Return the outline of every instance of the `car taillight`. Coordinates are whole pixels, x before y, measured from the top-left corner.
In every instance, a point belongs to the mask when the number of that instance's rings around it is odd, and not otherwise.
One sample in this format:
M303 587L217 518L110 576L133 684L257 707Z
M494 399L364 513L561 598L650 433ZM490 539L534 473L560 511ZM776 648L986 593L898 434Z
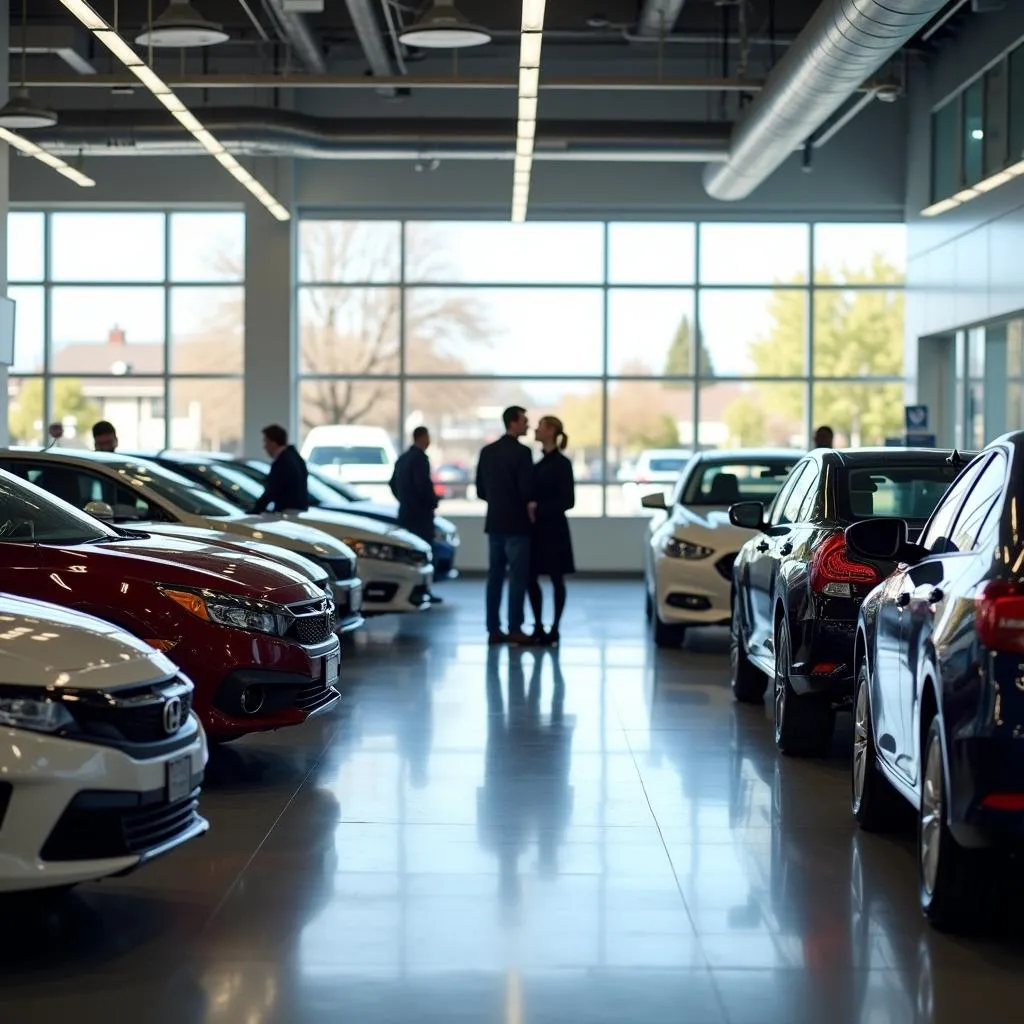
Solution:
M1008 581L991 581L983 586L975 599L976 613L976 631L980 643L991 651L1003 653L1024 653L1024 587L1017 583Z
M872 566L852 560L849 556L846 548L844 535L840 533L828 537L815 552L811 564L811 586L814 591L830 596L843 597L852 597L852 584L875 585L881 581L881 574Z

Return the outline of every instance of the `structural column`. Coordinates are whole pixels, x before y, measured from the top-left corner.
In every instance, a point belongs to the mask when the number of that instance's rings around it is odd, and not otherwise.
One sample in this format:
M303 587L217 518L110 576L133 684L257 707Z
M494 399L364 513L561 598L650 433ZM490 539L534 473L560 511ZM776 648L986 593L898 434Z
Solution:
M7 217L9 210L10 177L9 172L10 153L8 144L0 141L0 295L7 295ZM0 366L0 447L6 447L9 443L8 415L9 409L8 382L8 366ZM9 0L0 0L0 53L8 54L10 31L10 9ZM9 95L8 75L4 75L0 81L0 106L6 103ZM52 173L38 165L41 173Z
M246 242L244 428L245 452L248 457L262 456L261 429L269 423L279 423L291 431L295 421L293 376L292 257L293 222L278 223L258 202L252 201L246 205ZM286 205L291 205L291 161L259 161L253 171Z

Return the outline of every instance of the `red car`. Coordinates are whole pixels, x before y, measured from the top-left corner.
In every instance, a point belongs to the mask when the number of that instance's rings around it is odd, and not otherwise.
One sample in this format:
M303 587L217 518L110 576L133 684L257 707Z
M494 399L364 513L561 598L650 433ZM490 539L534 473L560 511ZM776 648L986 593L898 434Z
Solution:
M285 565L217 546L114 529L10 474L0 471L0 575L6 592L87 612L118 625L167 653L195 683L194 708L212 739L229 740L251 732L297 724L336 705L340 646L334 631L334 603L321 590Z

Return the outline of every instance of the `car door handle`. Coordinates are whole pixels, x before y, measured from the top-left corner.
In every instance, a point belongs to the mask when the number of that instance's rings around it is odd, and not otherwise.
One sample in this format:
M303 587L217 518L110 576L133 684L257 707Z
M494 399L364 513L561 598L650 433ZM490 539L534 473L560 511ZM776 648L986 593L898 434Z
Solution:
M780 555L787 555L791 554L793 550L793 546L791 542L786 542L780 549Z
M770 544L766 541L761 541L756 548L758 552L764 553L770 550Z
M904 591L897 597L897 605L901 608L905 608L909 606L911 602L911 593Z
M928 605L934 605L940 603L944 598L944 592L938 588L934 588L929 594L927 599Z

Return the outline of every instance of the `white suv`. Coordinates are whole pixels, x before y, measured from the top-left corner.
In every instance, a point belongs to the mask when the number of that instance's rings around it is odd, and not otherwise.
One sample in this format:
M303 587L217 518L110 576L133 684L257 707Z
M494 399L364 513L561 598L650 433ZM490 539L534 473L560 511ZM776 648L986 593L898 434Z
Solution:
M207 741L191 707L192 685L163 654L115 627L93 617L40 602L0 595L0 892L61 888L129 871L207 831L208 823L198 814L198 795L207 759Z

